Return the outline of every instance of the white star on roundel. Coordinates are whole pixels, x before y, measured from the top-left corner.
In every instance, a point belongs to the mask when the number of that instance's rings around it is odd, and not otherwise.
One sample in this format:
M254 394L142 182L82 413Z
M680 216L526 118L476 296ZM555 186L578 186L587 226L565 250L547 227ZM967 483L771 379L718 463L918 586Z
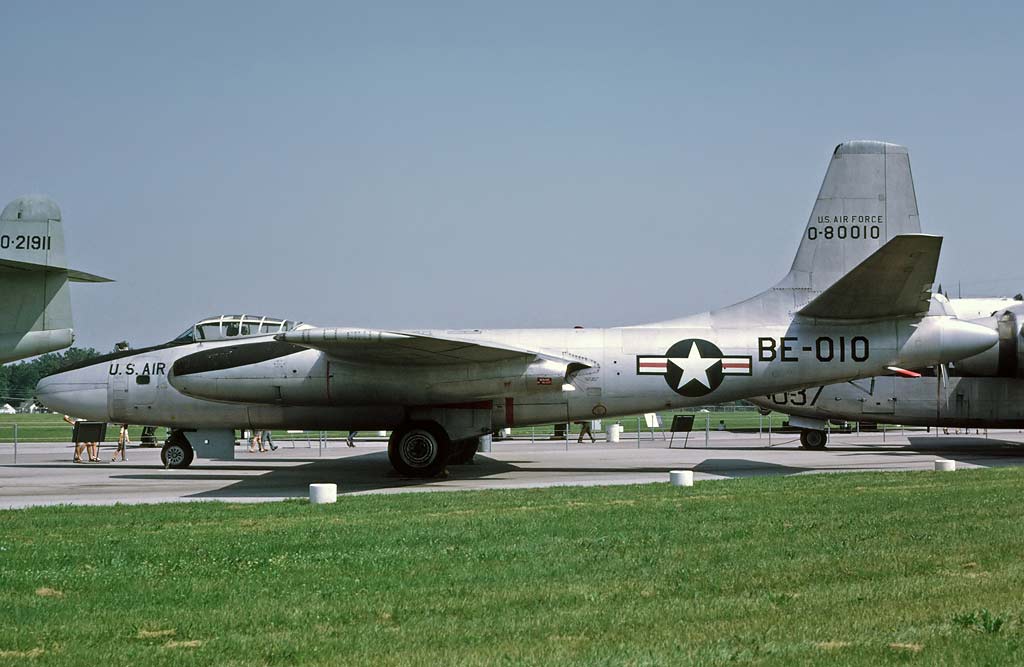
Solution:
M695 342L691 346L687 358L669 358L670 362L682 370L682 374L677 389L680 389L689 382L696 380L710 390L711 386L708 376L708 369L721 360L717 358L702 358Z

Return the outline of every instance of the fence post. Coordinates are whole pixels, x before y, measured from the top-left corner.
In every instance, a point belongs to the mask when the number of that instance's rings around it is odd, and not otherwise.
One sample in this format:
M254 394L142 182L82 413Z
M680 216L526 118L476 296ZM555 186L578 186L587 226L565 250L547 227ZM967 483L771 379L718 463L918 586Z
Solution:
M14 453L14 464L17 465L18 441L18 426L16 422L13 426Z

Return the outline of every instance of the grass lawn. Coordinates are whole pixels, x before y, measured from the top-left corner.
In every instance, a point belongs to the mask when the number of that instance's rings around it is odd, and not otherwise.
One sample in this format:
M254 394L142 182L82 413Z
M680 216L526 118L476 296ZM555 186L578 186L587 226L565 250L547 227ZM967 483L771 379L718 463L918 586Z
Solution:
M993 469L950 473L884 473L774 477L700 483L689 490L657 485L344 497L333 507L294 502L253 505L207 503L149 506L43 508L0 512L0 664L164 665L507 664L750 664L1023 664L1024 656L1024 513L1020 501L1024 470Z
M14 434L13 425L18 424L18 442L70 442L72 428L62 420L62 416L57 414L16 414L12 415L0 415L0 444L12 443ZM725 422L726 429L758 429L759 416L756 410L714 412L710 414L711 429L717 429L720 420ZM527 438L531 436L541 439L550 437L554 431L552 424L543 426L514 428L513 435L518 438ZM704 415L690 411L660 412L666 430L671 423L673 414L696 414L694 429L701 432L705 426ZM604 425L616 422L621 423L626 433L635 433L638 425L637 416L603 420ZM283 430L273 430L274 440L287 441L291 440L304 441L308 437L304 434L291 434ZM134 442L139 442L142 426L131 426L130 434ZM773 426L778 428L787 417L779 413L772 413ZM117 426L112 424L108 429L107 440L116 443ZM326 437L337 439L345 436L347 431L325 431ZM161 443L166 436L166 429L158 428L157 437ZM363 437L377 436L375 432L360 432ZM768 416L763 419L764 429L768 430ZM641 417L640 427L646 434L647 430ZM315 431L310 435L315 443L317 436ZM574 424L572 429L578 434L579 427Z

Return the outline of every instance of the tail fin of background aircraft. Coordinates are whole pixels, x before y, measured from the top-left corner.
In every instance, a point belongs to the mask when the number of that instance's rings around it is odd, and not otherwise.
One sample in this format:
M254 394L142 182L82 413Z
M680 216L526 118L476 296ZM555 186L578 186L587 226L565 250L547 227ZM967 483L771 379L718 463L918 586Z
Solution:
M64 239L60 208L51 199L39 196L24 196L13 201L0 212L0 363L67 347L73 342L69 281L105 282L109 279L72 270L67 267L64 249Z

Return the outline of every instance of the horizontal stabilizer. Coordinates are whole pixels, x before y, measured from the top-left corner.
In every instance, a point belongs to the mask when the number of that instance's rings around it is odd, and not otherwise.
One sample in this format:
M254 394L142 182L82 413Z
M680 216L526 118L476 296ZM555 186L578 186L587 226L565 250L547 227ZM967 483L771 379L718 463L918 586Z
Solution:
M114 282L113 279L108 278L76 270L68 269L68 278L73 282L95 283Z
M928 310L942 241L941 237L918 234L908 234L895 237L872 254L798 311L800 315L813 318L851 320L876 319L918 315Z
M434 365L480 363L519 359L527 360L542 359L561 362L583 368L588 366L573 359L567 359L489 341L478 341L443 337L418 333L344 328L312 328L295 330L275 336L276 340L319 350L337 359L355 363L395 365Z
M113 282L113 280L108 278L80 271L60 267L6 259L0 259L0 269L6 269L15 271L26 272L38 271L50 273L66 273L69 279L73 282L87 282L92 283Z

